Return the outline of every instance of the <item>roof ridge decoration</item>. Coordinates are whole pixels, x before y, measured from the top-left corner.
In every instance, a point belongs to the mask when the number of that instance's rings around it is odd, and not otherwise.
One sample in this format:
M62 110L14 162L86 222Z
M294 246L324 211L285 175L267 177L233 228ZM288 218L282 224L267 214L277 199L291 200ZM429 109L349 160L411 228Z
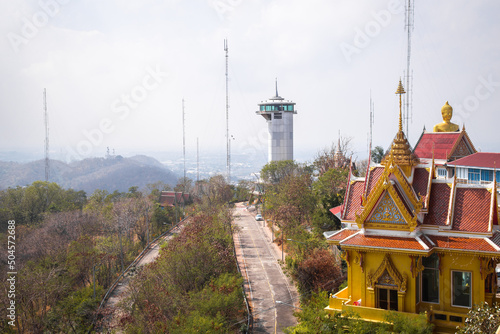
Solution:
M389 163L384 166L384 171L367 198L363 198L362 204L363 206L361 213L355 213L355 220L359 228L362 228L367 220L378 207L387 192L401 214L407 226L405 229L412 231L417 227L417 214L422 210L423 201L423 197L418 198L414 191L408 182L405 175L398 166L393 161L392 155L389 155ZM403 194L407 197L414 209L407 208L395 187L393 182L397 182L401 187ZM394 230L394 224L384 226ZM395 181L390 180L391 175L395 176ZM401 224L397 224L401 227Z
M435 170L435 166L434 151L433 149L433 153L429 175L427 190L427 194L425 198L424 207L427 213L429 209L429 205L431 194L432 180L434 179L435 175L434 176Z
M449 202L447 217L444 228L448 229L452 229L453 225L454 211L456 196L457 183L456 172L453 179L453 183L451 184L451 188Z
M497 193L497 189L496 168L496 163L495 166L493 173L493 179L491 193L491 194L490 217L489 222L488 232L491 232L493 229L493 225L496 223L498 226L498 212Z
M347 200L349 196L350 190L350 181L352 173L352 157L351 155L349 162L349 170L347 182L346 187L346 191L342 205L340 217L341 217L341 220L345 219L345 207Z
M368 289L374 289L375 285L379 280L386 270L394 284L398 286L398 292L406 293L407 289L407 275L405 274L401 275L397 269L392 262L389 254L387 252L382 262L378 268L374 273L371 272L367 274L367 283Z

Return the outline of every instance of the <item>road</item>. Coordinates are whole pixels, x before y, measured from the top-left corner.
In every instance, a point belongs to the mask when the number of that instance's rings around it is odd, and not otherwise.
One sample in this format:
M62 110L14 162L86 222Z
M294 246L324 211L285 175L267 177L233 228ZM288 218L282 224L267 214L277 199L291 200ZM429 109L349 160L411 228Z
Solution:
M160 247L163 242L171 239L172 237L180 232L184 226L184 224L180 224L156 242L152 244L149 249L137 263L135 267L131 267L129 271L125 274L123 278L110 295L106 303L104 308L101 312L103 315L102 326L96 329L96 332L101 333L123 333L120 324L120 320L124 313L118 306L120 302L126 298L129 294L128 286L131 279L135 274L135 268L143 266L156 260L159 254Z
M295 325L297 321L293 314L295 310L293 305L297 306L298 294L292 283L284 274L278 262L281 258L281 252L276 245L271 242L271 232L262 221L258 222L254 220L254 215L247 211L243 205L238 204L234 212L235 222L240 229L235 237L236 249L239 264L246 282L245 289L254 317L254 333L283 333L283 328ZM287 304L276 303L279 301Z

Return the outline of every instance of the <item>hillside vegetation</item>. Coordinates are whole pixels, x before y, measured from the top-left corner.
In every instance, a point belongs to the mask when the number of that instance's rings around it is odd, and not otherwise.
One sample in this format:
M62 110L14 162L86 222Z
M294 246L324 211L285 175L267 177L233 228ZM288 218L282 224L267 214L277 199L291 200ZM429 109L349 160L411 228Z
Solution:
M98 189L105 190L109 192L117 191L124 192L133 186L142 188L149 184L160 181L173 186L177 180L177 176L155 159L147 156L137 156L126 158L119 156L112 156L107 158L90 158L69 163L70 164L55 160L50 160L50 180L65 188L71 188L91 193ZM25 186L39 180L45 180L45 160L39 160L28 163L4 162L0 160L0 190L10 187Z

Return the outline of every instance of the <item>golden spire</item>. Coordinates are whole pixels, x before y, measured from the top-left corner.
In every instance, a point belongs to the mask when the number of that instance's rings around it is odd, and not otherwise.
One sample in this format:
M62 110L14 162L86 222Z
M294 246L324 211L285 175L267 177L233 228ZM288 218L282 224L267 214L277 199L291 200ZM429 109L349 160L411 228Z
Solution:
M393 162L398 165L403 171L407 177L411 175L411 171L413 166L417 165L419 161L417 157L413 154L412 150L407 140L402 128L402 106L401 95L406 93L404 90L401 80L400 81L396 92L399 96L399 127L398 132L392 143L390 151L388 156L385 156L381 162L382 165L389 165Z
M399 83L399 84L396 92L394 93L399 95L399 130L401 133L402 129L402 106L401 95L406 93L404 90L401 80L400 78Z

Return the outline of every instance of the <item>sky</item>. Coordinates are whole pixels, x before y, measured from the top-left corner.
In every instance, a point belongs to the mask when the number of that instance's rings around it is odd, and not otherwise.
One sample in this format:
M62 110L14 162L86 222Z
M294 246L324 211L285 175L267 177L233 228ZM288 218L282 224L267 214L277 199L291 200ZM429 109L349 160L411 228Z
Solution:
M279 95L296 103L297 113L294 117L295 157L312 160L317 152L337 142L339 135L350 139L355 160L368 157L370 97L374 105L373 145L388 148L397 131L399 100L395 92L401 77L406 90L407 36L404 1L392 0L310 0L106 0L21 0L0 2L0 114L0 152L32 152L43 157L45 132L43 91L47 90L50 154L68 161L104 155L108 147L121 155L136 152L183 152L183 100L186 151L188 155L196 154L197 144L201 152L226 153L225 64L224 38L228 41L229 134L233 137L230 151L260 158L267 156L267 126L264 118L255 114L258 103L274 95L277 77ZM440 1L422 0L415 3L411 45L411 117L406 135L413 146L425 127L429 131L442 120L440 110L447 100L454 109L453 122L465 127L478 152L500 152L498 129L500 122L500 1Z

